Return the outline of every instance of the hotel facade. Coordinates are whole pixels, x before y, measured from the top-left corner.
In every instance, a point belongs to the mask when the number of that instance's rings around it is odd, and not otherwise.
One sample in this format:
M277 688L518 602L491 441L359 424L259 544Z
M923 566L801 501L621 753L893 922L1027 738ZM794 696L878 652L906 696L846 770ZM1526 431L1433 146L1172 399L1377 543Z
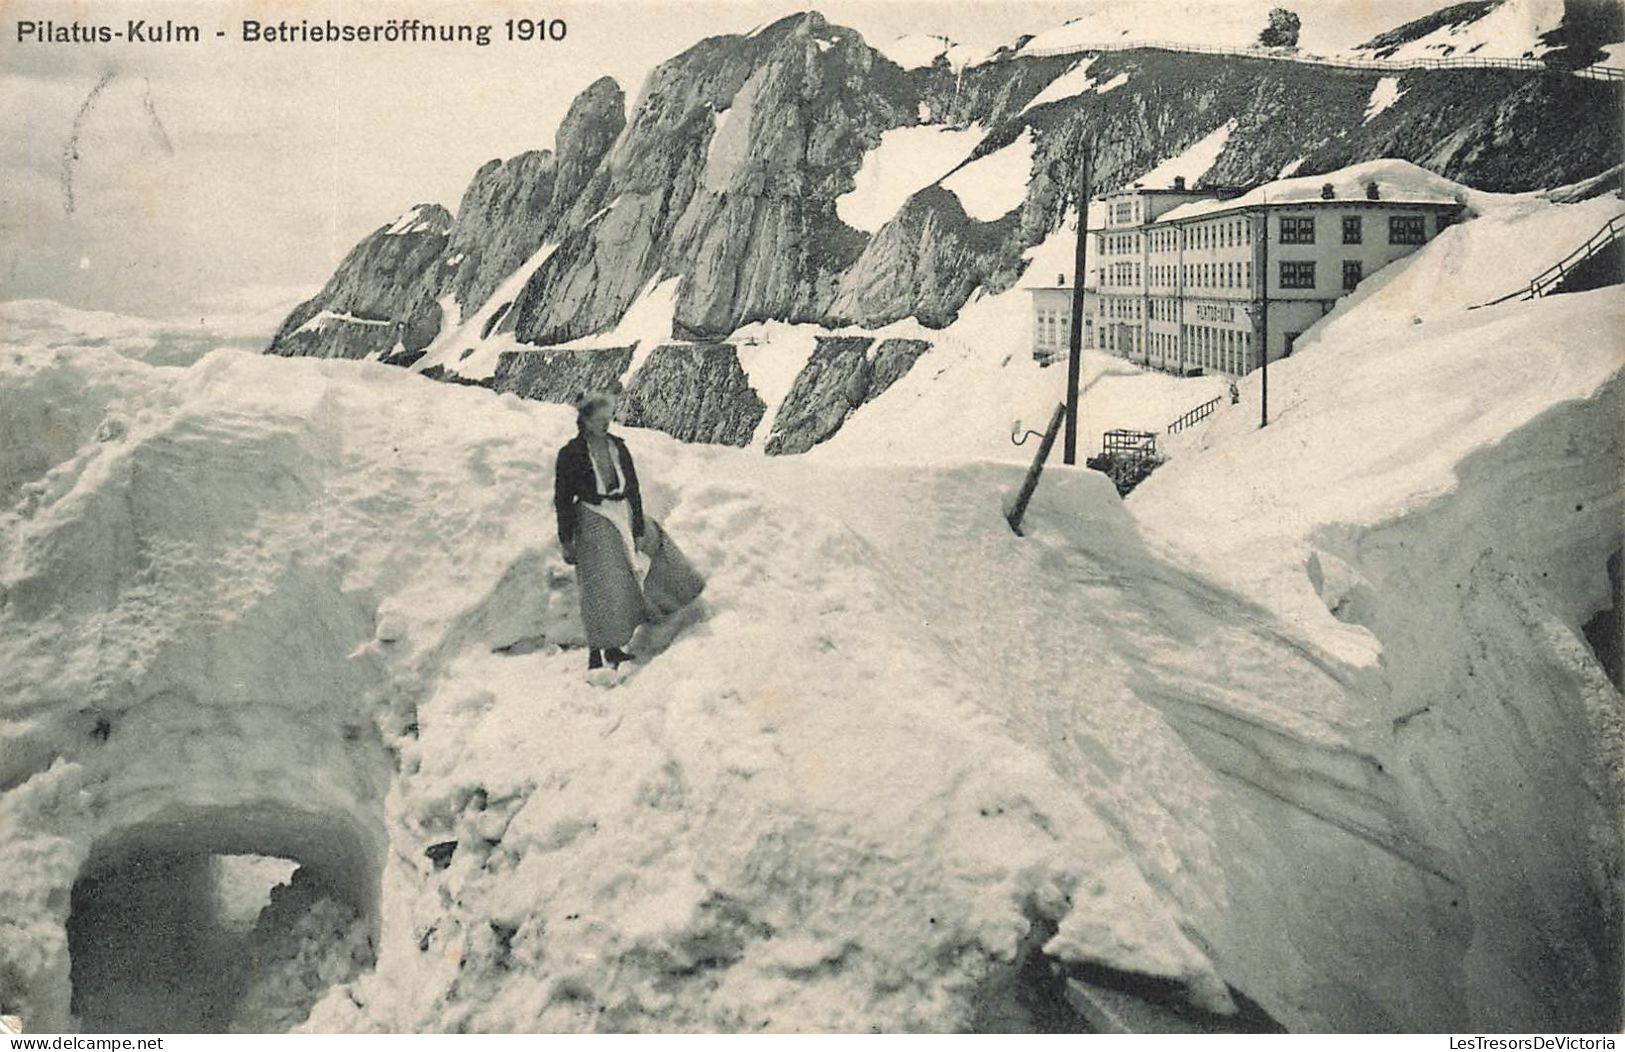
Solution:
M1170 373L1242 375L1260 366L1265 347L1272 361L1291 354L1297 339L1365 278L1418 248L1458 219L1462 206L1451 197L1366 182L1351 185L1300 179L1271 184L1245 194L1229 189L1187 190L1179 179L1171 189L1129 187L1104 197L1106 220L1090 246L1099 286L1086 299L1085 345ZM1057 288L1034 289L1034 357L1054 357L1053 328L1044 318L1058 306Z

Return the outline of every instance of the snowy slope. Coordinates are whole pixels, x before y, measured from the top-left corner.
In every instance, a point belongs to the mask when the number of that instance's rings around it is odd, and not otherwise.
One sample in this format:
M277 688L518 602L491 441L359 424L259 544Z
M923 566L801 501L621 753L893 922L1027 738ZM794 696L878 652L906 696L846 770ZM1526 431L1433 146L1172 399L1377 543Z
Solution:
M1451 229L1413 257L1376 275L1269 373L1270 425L1259 429L1260 375L1241 381L1241 405L1223 407L1127 501L1155 548L1235 589L1341 661L1370 670L1369 713L1386 717L1372 732L1393 744L1392 768L1407 791L1435 801L1423 823L1474 906L1475 948L1462 967L1474 1014L1488 1029L1518 1029L1530 1005L1567 1000L1603 1030L1618 1027L1618 989L1605 977L1617 918L1625 752L1617 688L1606 679L1581 629L1612 602L1605 563L1621 546L1621 332L1625 303L1618 287L1472 310L1468 307L1568 251L1621 207L1613 195L1581 205L1516 204ZM1552 967L1534 963L1544 946L1594 944L1597 956ZM1513 905L1532 896L1547 904L1535 913Z
M1501 0L1497 3L1458 5L1461 13L1458 19L1439 19L1394 30L1391 40L1379 37L1355 49L1355 53L1399 61L1436 58L1514 58L1537 57L1545 48L1541 38L1564 23L1565 0Z

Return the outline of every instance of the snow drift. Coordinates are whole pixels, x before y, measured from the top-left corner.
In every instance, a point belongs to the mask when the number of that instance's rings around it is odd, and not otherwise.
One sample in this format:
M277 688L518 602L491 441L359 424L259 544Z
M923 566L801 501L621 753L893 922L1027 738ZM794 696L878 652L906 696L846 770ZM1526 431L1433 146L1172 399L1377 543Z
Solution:
M206 975L203 905L175 917L133 889L159 883L205 900L207 858L246 853L290 858L319 887L283 930L320 929L342 964L362 938L377 970L326 997L311 1024L325 1028L950 1029L978 1025L983 989L1012 964L1036 929L1051 932L1055 956L1175 979L1193 1005L1228 1011L1229 992L1175 904L1142 875L1116 832L1027 744L1011 737L897 615L883 553L831 517L733 480L733 461L640 435L655 505L713 577L715 616L613 697L580 682L572 585L551 536L547 455L572 428L565 411L432 384L389 367L214 354L187 371L139 368L103 350L48 350L7 369L6 401L73 402L93 379L120 383L97 433L26 485L5 519L5 850L3 986L39 1026L127 1025L136 1017L76 999L75 991L130 950L103 930L109 881L129 905L125 923L163 923L186 933L177 983ZM244 995L144 1023L227 1027L290 1015L276 996L307 997L309 985L271 979L314 951L282 934L260 940Z

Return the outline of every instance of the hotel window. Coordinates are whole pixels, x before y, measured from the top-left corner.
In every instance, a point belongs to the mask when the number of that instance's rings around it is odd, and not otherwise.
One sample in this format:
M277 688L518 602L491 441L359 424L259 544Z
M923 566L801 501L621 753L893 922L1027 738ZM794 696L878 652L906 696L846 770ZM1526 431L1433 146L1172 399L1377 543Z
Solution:
M1245 286L1249 288L1252 286L1252 281L1251 262L1247 261L1242 265L1244 266Z
M1315 263L1311 261L1281 261L1280 266L1280 284L1281 288L1300 289L1312 289L1316 287Z
M1426 240L1425 217L1420 215L1397 215L1389 217L1389 244L1423 244Z
M1362 217L1358 215L1347 215L1342 218L1342 244L1361 244L1363 239L1362 222Z
M1280 220L1280 244L1315 244L1315 222L1313 216L1282 216Z
M1342 264L1342 286L1345 291L1353 290L1362 280L1363 268L1361 261L1355 260L1345 260Z

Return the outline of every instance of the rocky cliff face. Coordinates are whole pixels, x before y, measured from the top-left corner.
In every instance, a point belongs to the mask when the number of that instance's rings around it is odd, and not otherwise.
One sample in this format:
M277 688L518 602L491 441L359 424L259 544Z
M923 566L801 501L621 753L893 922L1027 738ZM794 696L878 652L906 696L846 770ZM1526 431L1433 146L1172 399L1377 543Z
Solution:
M611 77L597 80L574 101L557 133L557 151L532 151L505 162L494 160L482 167L465 193L449 250L459 260L453 284L459 306L467 313L482 305L499 284L541 247L559 236L561 222L570 212L625 125L624 94Z
M581 225L530 281L516 306L516 333L523 341L547 345L600 331L615 322L653 277L684 276L674 324L677 335L700 339L726 334L744 322L765 318L817 321L824 316L837 278L862 248L862 237L835 216L835 198L847 191L866 150L878 143L880 131L914 121L918 100L906 77L853 33L810 15L786 19L752 37L710 39L655 71L624 133L578 207Z
M426 346L441 329L440 309L435 301L445 277L447 247L453 217L439 205L419 205L388 226L379 228L350 251L321 292L295 309L273 339L269 352L286 356L304 355L351 358L387 353L397 342L412 350Z
M619 412L620 419L632 426L656 428L685 441L741 446L748 445L767 407L750 385L732 344L710 345L666 345L655 348L629 384Z
M811 358L797 376L776 417L765 451L770 454L802 453L832 436L853 412L879 396L912 368L916 360L930 348L926 341L892 338L874 346L875 340L863 337L820 337Z
M1130 182L1225 124L1233 129L1203 182L1234 185L1264 182L1288 167L1306 175L1380 157L1400 157L1484 190L1516 191L1577 181L1617 163L1622 86L1564 76L1489 70L1417 71L1401 75L1397 101L1372 116L1368 111L1380 74L1281 61L1153 50L1094 55L1082 92L1031 103L1087 55L1024 55L1016 46L959 71L944 62L905 71L848 30L811 13L786 18L747 36L710 37L655 69L629 115L621 88L605 77L581 93L557 133L555 151L534 151L480 168L453 217L427 205L358 244L322 292L292 313L271 344L273 354L377 358L409 365L452 323L477 316L486 320L475 342L498 338L505 353L547 348L609 331L656 284L677 279L671 327L654 338L711 346L747 323L766 320L874 327L911 317L930 327L946 326L976 291L1001 292L1022 278L1025 251L1061 227L1082 141L1094 143L1093 184L1101 193ZM915 193L872 233L846 225L835 208L886 131L922 124L986 130L964 165L1028 142L1032 157L1012 210L992 220L938 180ZM749 398L722 398L729 408L703 423L649 407L675 404L675 390L657 397L644 381L640 410L684 433L738 437L753 409ZM780 415L807 412L811 437L827 412L787 405ZM456 362L432 364L435 376L457 380ZM816 443L819 437L781 440L777 448ZM693 376L686 366L668 375L681 386ZM462 319L441 317L449 295ZM683 360L662 349L658 362Z

